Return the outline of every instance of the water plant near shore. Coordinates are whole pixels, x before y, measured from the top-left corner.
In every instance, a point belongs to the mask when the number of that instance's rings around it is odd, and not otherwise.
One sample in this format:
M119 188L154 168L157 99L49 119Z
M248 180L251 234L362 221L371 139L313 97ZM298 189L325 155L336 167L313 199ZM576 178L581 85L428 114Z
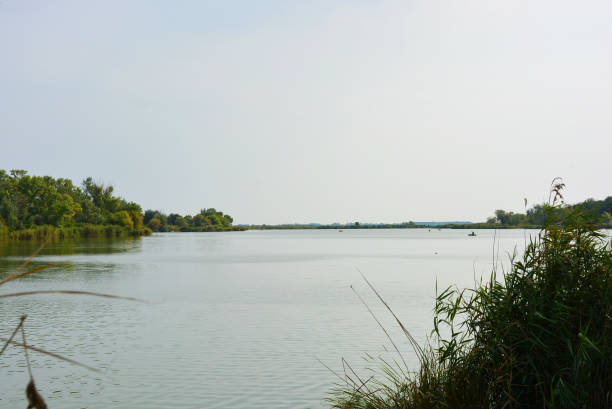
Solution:
M6 229L0 232L0 241L5 240L23 241L30 240L42 241L51 240L94 238L111 238L149 236L152 232L148 227L143 227L138 230L130 229L116 225L103 225L83 224L81 225L59 227L47 225L33 227L31 228L13 231Z
M569 209L560 202L561 184L552 187L555 197L547 209L547 221L537 237L530 240L521 259L513 259L509 271L492 271L489 281L470 289L448 288L437 295L434 310L434 325L432 344L422 350L416 350L421 364L417 371L409 372L398 365L384 365L382 378L365 381L347 382L336 389L329 400L332 407L345 409L424 408L607 408L612 405L612 256L607 234L597 228L597 220L580 208Z

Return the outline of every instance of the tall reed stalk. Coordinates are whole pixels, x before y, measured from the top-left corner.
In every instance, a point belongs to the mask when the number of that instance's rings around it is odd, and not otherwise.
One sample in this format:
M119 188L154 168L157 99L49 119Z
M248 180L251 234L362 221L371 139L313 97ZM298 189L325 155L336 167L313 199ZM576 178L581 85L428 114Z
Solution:
M434 310L433 343L417 353L421 366L409 374L385 363L382 376L363 385L349 382L333 391L329 401L333 407L346 409L429 408L608 408L612 406L612 256L606 232L597 229L597 221L579 208L569 209L562 204L561 183L553 186L546 224L536 237L531 239L521 259L512 258L510 271L500 272L494 268L488 280L472 289L447 288L437 295Z

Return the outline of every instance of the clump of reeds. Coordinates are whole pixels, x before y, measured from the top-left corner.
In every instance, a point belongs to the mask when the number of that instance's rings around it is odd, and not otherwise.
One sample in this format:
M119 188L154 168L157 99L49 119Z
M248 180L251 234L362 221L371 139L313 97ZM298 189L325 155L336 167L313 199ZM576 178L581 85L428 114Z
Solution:
M494 268L489 281L466 291L451 286L437 295L434 311L433 345L417 352L421 366L414 372L403 371L396 365L384 365L384 379L373 380L364 385L348 382L334 391L330 401L333 407L346 409L405 408L608 408L612 406L612 254L608 246L609 238L597 228L597 221L579 208L569 209L563 206L561 193L562 185L556 183L551 191L554 196L548 208L549 220L537 236L530 241L521 259L514 259L508 272L498 272Z
M126 227L117 225L107 225L79 224L77 225L60 227L48 225L43 225L21 230L10 231L5 227L0 227L0 240L14 240L21 241L36 240L40 241L68 239L95 238L110 238L131 237L146 236L152 234L151 230L147 227L143 227L139 229L130 229Z

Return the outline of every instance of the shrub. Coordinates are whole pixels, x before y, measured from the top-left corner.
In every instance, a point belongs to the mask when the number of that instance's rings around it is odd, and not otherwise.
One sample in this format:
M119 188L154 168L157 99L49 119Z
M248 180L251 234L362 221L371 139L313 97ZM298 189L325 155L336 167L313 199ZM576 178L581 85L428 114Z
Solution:
M157 232L158 230L159 232L162 226L161 220L159 218L153 217L155 218L150 219L148 223L147 222L147 227L153 231Z
M126 228L131 231L134 227L134 223L128 211L123 210L113 213L113 214L111 218L113 224L115 224Z
M437 345L419 353L421 367L414 375L407 375L390 366L385 367L387 380L369 388L358 384L336 390L330 400L336 408L608 408L612 403L612 253L607 246L609 238L596 227L598 222L593 216L579 208L570 209L560 206L548 206L546 224L537 237L531 240L520 260L512 260L511 269L499 277L494 269L489 282L469 290L447 289L437 296L434 312L434 335Z

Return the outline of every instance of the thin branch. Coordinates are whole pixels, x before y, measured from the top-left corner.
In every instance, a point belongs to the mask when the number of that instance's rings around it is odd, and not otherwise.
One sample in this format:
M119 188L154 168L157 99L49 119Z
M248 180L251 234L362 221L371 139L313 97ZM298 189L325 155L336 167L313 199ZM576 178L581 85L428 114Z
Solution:
M50 352L43 349L39 348L29 345L25 345L22 343L16 341L12 341L9 339L0 336L0 341L6 341L8 345L9 343L20 347L24 347L31 350L54 357L54 358L62 360L87 369L96 372L102 372L95 368L89 366L85 364L78 362L55 353Z
M23 342L24 351L26 363L31 382L33 382L33 378L27 348L27 344L25 336L25 331L23 323L25 321L22 321L21 326L21 330Z
M0 294L0 298L14 297L19 296L31 295L40 294L62 294L85 295L126 300L147 303L147 301L131 297L119 296L108 294L91 292L87 291L67 290L37 290L35 291L30 291L14 293L4 294Z
M21 278L38 272L46 269L52 266L53 266L53 264L50 264L32 269L28 271L14 276L11 280L13 280Z
M6 342L3 347L0 351L0 356L5 351L9 344L12 340L16 334L23 324L24 321L27 317L27 315L22 315L19 323L11 335L6 341Z
M4 279L5 280L0 281L0 286L1 286L7 282L12 280L15 279L20 272L27 267L36 255L45 247L49 240L48 240L44 242L43 242L39 248L27 259L24 262L17 270Z

